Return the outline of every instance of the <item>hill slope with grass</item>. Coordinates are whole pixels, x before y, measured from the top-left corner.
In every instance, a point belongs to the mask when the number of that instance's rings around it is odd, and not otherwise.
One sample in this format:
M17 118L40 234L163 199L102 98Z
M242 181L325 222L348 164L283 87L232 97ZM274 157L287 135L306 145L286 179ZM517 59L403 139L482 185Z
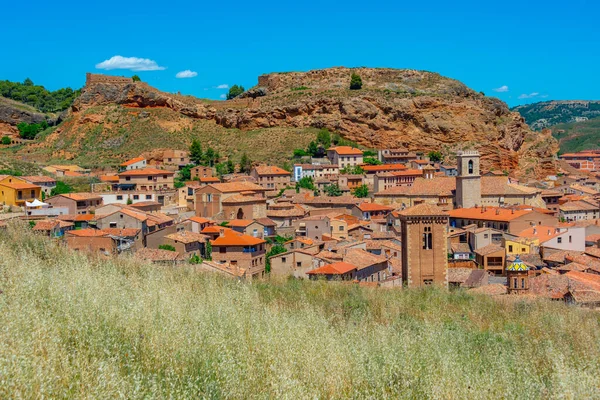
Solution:
M560 151L563 153L577 152L583 150L600 149L600 118L596 118L585 121L563 124L558 124L550 128L554 137L559 141Z
M500 301L459 291L451 293L441 290L384 290L341 284L293 280L240 282L182 267L147 265L133 258L89 259L16 226L0 233L0 398L343 398L597 398L600 394L600 321L596 312L547 301L512 300Z
M520 113L532 129L539 130L560 124L577 122L600 117L600 101L566 100L562 101L548 101L535 103L513 107L512 110Z
M258 161L280 161L290 158L293 148L304 148L314 138L314 129L325 128L368 148L380 148L404 146L414 151L441 150L449 155L459 148L477 148L481 153L484 168L517 170L517 174L540 175L555 171L552 156L558 149L549 132L531 132L518 113L511 112L505 103L476 92L457 81L424 71L366 68L347 69L342 67L298 73L279 73L260 76L258 85L235 99L226 101L213 101L161 92L140 81L123 84L95 83L85 87L72 106L69 117L52 134L45 136L31 152L31 156L41 159L64 158L81 163L87 160L109 163L160 147L186 148L192 137L198 137L224 155L240 156L235 145L241 144ZM353 72L362 77L361 90L350 90L350 77ZM91 149L89 143L98 144Z

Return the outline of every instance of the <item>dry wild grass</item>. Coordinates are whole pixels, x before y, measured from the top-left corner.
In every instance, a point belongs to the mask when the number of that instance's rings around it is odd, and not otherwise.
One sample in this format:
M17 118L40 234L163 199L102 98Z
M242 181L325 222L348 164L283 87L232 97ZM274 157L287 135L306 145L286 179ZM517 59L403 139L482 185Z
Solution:
M352 286L293 280L244 283L196 272L186 267L176 268L147 265L128 257L115 260L89 259L29 233L21 224L0 233L0 398L377 398L599 398L600 328L598 313L547 301L498 303L491 299L433 289L400 291L363 289Z

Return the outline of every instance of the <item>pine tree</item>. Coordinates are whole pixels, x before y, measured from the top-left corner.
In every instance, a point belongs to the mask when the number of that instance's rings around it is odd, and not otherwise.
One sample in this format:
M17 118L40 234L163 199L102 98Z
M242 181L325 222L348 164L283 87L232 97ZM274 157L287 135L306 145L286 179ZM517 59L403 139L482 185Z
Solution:
M190 152L190 159L195 165L199 165L202 161L203 159L203 155L201 143L198 140L194 139L191 145L189 150Z

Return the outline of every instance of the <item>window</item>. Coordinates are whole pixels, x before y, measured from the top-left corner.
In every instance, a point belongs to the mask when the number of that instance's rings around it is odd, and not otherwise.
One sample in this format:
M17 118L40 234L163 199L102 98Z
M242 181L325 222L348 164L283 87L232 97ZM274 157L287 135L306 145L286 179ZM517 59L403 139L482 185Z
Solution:
M469 160L468 163L468 172L469 174L473 174L474 173L474 169L473 160Z
M521 289L525 289L525 278L521 278Z
M281 259L283 264L284 263L286 262L286 257L282 257Z
M167 175L163 175L163 179L167 179Z
M219 253L223 254L226 253L226 247L219 247Z
M120 218L123 219L123 214L120 214Z
M117 195L116 198L118 200L123 200L123 196L121 195Z
M31 190L31 196L29 197L34 198L35 198L35 190Z
M431 279L425 279L427 280L423 280L423 284L426 285L431 285L433 284L433 280Z
M135 200L139 200L139 195L133 195L133 199Z
M301 267L301 262L296 262L296 267L299 267L297 268Z
M147 195L144 197L148 200L149 200L153 197L151 195Z
M117 223L115 222L110 222L109 224L110 228L117 228Z
M509 245L509 252L511 252L512 254L513 250L513 246L511 245Z
M426 250L431 250L432 248L432 238L431 227L426 227L424 228L423 239L423 246L422 248Z
M558 244L562 243L562 238L560 237L558 238L557 239L557 243L560 243Z
M152 176L148 176L147 179L148 181L152 181L153 180Z
M572 243L572 236L569 236L569 243Z
M344 226L339 226L339 231L344 231Z
M128 181L132 180L131 179L131 177L130 176L126 176L125 180Z
M517 281L518 281L516 277L514 278L513 279L513 288L516 289L518 288Z
M484 239L488 239L489 234L488 236L488 234L484 234Z

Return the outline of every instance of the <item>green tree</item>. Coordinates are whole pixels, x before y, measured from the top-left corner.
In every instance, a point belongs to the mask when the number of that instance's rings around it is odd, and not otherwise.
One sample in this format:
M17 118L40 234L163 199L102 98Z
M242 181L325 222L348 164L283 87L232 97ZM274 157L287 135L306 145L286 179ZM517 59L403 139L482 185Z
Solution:
M222 176L228 173L228 167L226 163L218 163L215 168L216 168L217 177L222 178Z
M201 143L196 139L194 139L191 144L189 149L190 155L190 159L195 165L199 165L202 162L203 158L203 153Z
M244 87L240 85L233 85L229 90L228 94L227 95L227 100L229 100L233 99L241 94L245 91Z
M212 245L210 241L207 241L205 247L205 259L210 261L211 259L212 261Z
M340 170L340 174L360 175L364 173L364 172L363 168L358 165L354 166L351 166L349 165L344 168Z
M332 140L330 132L326 129L321 129L317 134L317 142L327 149L331 146L331 140Z
M371 165L380 165L383 163L377 159L378 158L370 157L365 157L363 160L364 164Z
M293 156L296 158L304 157L308 155L308 154L305 150L301 149L294 149L293 152Z
M352 72L350 84L350 89L353 90L360 90L362 87L362 81L361 77L357 74Z
M302 188L311 190L315 190L314 182L312 177L308 176L301 178L296 184L296 188Z
M342 192L338 184L335 183L327 186L325 186L324 191L327 196L334 197L338 197L342 195Z
M248 173L251 171L252 167L252 162L249 158L246 153L244 153L241 158L240 165L240 172L244 173Z
M197 255L195 254L190 257L189 262L191 264L200 264L202 263L202 259Z
M308 154L309 155L313 157L317 156L319 150L316 142L312 141L311 141L308 146L307 152Z
M363 157L377 157L377 152L372 150L364 150L363 153Z
M26 78L23 82L23 86L34 86L34 85L33 81L29 78Z
M364 198L368 197L369 191L368 186L363 184L355 188L353 191L354 196L360 198Z
M158 248L163 250L174 251L172 252L176 251L175 247L169 244L162 244L161 246L160 244Z
M137 75L134 75L130 78L135 82L141 82L141 78L136 74Z
M128 205L134 204L133 203L133 202L131 198L129 196L126 203Z
M73 191L73 187L70 185L62 181L57 181L55 186L51 191L51 196L54 196L60 194L70 193Z
M230 158L227 162L227 173L231 174L234 173L235 173L235 166L232 160Z
M442 161L443 157L442 153L438 151L430 151L428 154L430 161L434 162L438 162Z
M204 154L203 161L204 159L204 165L206 165L212 167L214 166L216 161L217 161L217 154L213 149L209 147Z
M11 143L11 138L7 136L3 136L1 140L1 143L4 145L10 145Z

